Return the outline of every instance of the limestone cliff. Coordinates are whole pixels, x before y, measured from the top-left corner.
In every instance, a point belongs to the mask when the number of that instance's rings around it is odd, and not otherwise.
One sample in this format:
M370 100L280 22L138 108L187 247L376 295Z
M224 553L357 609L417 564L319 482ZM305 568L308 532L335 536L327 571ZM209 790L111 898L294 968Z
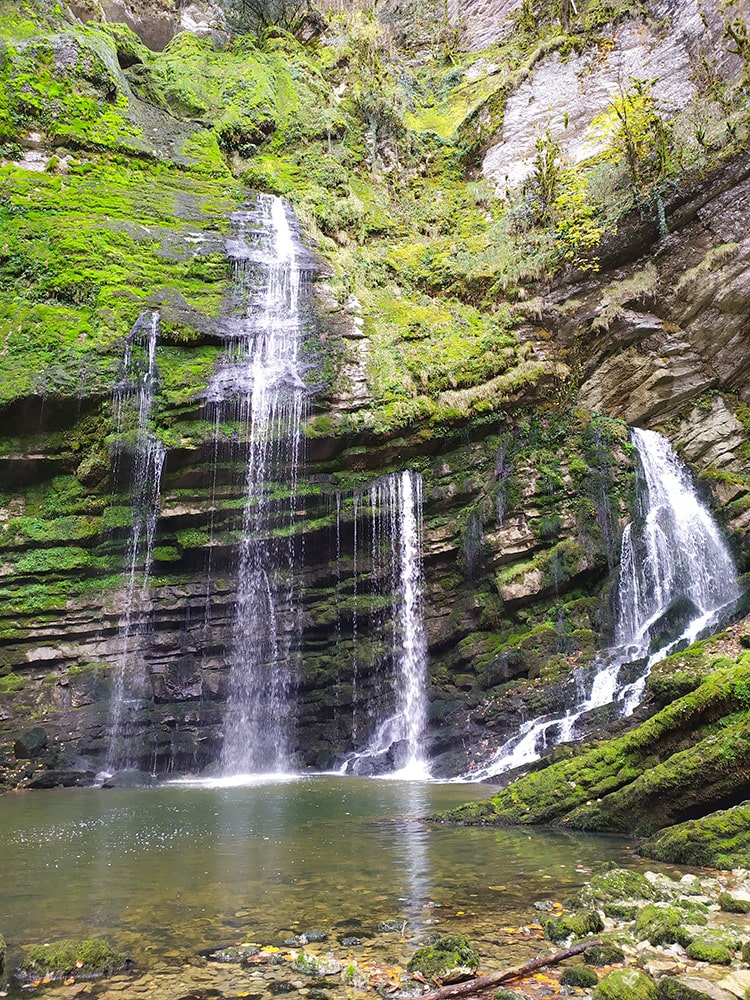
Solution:
M744 565L749 498L745 259L749 251L745 6L582 1L567 27L553 2L386 5L381 21L358 9L331 18L320 40L306 43L277 30L260 39L228 39L209 7L92 4L23 14L2 3L0 323L2 327L2 628L0 716L9 776L35 781L77 780L104 760L112 673L121 656L131 498L114 462L128 447L114 424L112 398L139 315L159 310L158 387L151 428L166 450L150 586L139 611L148 686L133 705L131 734L138 764L146 770L201 769L219 756L231 637L245 443L237 423L215 429L205 388L226 346L229 216L255 188L290 199L312 255L316 305L307 322L315 409L307 425L307 469L300 497L303 602L297 752L301 764L329 768L351 744L356 704L376 696L380 668L394 655L376 638L382 600L355 547L356 512L373 479L409 465L422 472L425 485L426 626L430 649L431 753L444 773L459 771L514 729L519 716L566 705L574 692L572 669L608 643L620 532L634 504L628 422L663 429L701 477ZM32 763L11 741L34 722L48 734Z

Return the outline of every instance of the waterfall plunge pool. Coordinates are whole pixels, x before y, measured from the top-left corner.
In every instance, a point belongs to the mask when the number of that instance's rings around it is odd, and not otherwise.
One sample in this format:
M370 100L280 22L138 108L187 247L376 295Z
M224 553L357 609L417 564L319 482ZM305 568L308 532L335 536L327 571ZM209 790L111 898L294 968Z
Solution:
M246 940L282 946L285 938L313 929L327 932L327 942L307 946L311 952L332 953L342 961L406 963L417 945L430 934L465 934L480 952L483 968L496 968L532 957L544 949L538 929L523 930L546 916L533 910L535 899L564 899L586 880L587 870L605 860L645 870L649 864L634 859L625 839L560 831L461 827L419 822L419 817L491 794L490 786L389 781L322 775L230 787L171 785L145 789L74 789L13 793L0 797L0 839L3 861L0 930L9 943L8 968L19 964L22 945L64 938L105 937L136 960L138 989L150 989L152 997L198 996L210 986L218 996L269 994L268 972L201 960L200 951ZM330 993L344 990L339 976L317 981ZM301 979L282 965L272 972L284 982ZM107 980L94 985L95 995L110 996ZM362 945L341 945L341 938L360 938ZM398 926L396 933L377 929L386 922Z

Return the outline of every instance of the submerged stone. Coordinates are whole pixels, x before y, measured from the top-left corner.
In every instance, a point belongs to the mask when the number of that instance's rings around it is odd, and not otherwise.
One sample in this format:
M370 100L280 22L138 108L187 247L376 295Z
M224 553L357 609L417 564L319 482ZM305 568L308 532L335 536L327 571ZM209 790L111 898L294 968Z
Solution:
M16 970L15 975L20 982L24 983L47 977L54 979L87 978L112 975L133 965L131 961L124 953L116 952L107 941L102 939L85 939L80 941L72 940L62 940L32 947L28 950L24 964Z
M407 969L410 973L418 972L427 978L436 978L445 983L458 982L472 977L478 968L480 956L463 935L440 938L435 944L417 950L408 963Z

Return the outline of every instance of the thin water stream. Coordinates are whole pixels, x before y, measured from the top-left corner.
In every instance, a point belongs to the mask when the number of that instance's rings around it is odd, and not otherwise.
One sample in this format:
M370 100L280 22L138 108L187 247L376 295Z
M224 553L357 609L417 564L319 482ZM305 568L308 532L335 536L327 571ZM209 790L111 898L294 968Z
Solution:
M175 785L149 789L90 789L0 796L0 836L4 873L0 890L0 925L8 941L11 965L18 959L20 945L71 937L104 936L133 955L140 967L169 969L206 968L197 957L199 950L249 940L282 946L285 937L314 928L327 932L329 940L319 948L344 960L405 962L426 933L464 933L477 944L487 965L540 951L537 939L517 931L538 919L533 900L564 897L583 882L591 865L610 860L637 866L624 840L558 831L453 827L421 823L417 818L490 793L490 787L314 776L283 781L269 777L251 786L222 787ZM341 945L341 937L359 937L361 946ZM378 930L387 921L403 929L396 933ZM326 989L340 988L340 980L326 980Z

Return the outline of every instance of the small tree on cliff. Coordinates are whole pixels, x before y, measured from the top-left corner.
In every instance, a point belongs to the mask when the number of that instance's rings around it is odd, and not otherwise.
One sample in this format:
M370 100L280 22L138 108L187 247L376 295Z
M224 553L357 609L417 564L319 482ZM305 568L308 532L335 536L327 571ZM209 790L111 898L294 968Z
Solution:
M313 9L311 0L219 0L224 13L227 25L231 30L240 33L254 33L259 34L272 27L279 27L294 34L298 32L307 21L318 16Z

